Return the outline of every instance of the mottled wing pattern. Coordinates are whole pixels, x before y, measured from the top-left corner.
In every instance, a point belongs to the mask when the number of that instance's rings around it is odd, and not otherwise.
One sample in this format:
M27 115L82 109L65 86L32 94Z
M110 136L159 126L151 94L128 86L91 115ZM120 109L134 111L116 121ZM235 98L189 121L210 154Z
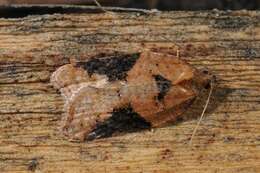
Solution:
M202 73L191 66L184 61L174 56L162 54L154 52L144 52L140 54L117 54L109 56L94 57L85 62L79 62L74 65L68 64L61 67L54 72L51 78L51 82L57 90L59 89L65 100L65 121L62 129L65 135L74 140L92 140L98 138L111 136L117 133L133 131L161 126L172 122L187 109L202 88L206 86L210 80L210 75Z

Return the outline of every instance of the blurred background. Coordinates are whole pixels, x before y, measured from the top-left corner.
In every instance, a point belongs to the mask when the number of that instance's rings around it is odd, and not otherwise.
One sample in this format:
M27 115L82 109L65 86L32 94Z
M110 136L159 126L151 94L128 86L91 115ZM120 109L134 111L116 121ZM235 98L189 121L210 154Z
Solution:
M240 9L256 10L260 9L260 0L97 0L103 6L108 6L127 7L134 8L155 9L164 10L209 10L213 9L226 10L242 10ZM94 5L94 0L0 0L0 5L21 4L79 4Z

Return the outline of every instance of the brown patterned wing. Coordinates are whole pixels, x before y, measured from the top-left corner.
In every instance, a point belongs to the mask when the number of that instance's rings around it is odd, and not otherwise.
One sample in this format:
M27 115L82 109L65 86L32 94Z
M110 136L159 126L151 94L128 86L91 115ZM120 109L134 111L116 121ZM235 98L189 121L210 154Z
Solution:
M55 87L60 90L66 100L65 107L65 111L66 117L63 129L64 134L73 140L91 140L104 137L108 137L118 133L133 131L166 125L172 122L186 110L199 93L202 88L209 84L212 76L202 73L191 66L184 61L174 56L151 52L144 52L140 54L124 55L118 55L103 57L94 57L88 61L79 63L74 66L69 64L61 67L52 75L51 81Z
M151 52L142 53L135 66L129 71L127 79L129 85L139 86L135 93L139 94L134 94L131 99L131 104L134 110L139 114L154 127L162 126L171 122L174 122L178 116L182 114L200 92L200 90L210 82L212 76L201 73L184 61L174 56ZM165 112L169 112L169 110L173 110L170 114L165 114Z

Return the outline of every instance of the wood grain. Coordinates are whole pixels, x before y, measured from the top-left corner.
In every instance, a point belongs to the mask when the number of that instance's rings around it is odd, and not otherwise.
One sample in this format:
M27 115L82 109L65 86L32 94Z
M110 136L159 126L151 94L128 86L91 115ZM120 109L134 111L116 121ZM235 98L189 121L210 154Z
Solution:
M73 172L121 172L166 173L189 172L254 173L260 172L260 29L259 25L260 11L249 11L223 12L219 11L201 12L165 12L151 13L119 11L104 13L89 12L45 15L34 15L21 18L0 18L0 173L11 173L35 172L42 173ZM187 144L205 102L203 97L188 110L184 119L173 125L168 127L99 140L87 143L73 143L66 140L60 133L58 128L63 112L62 108L64 103L59 93L49 84L49 78L52 72L60 66L68 63L70 58L81 60L102 52L114 51L135 52L144 49L157 49L170 53L175 53L178 48L181 56L197 68L208 68L217 78L213 96L205 117L191 145Z

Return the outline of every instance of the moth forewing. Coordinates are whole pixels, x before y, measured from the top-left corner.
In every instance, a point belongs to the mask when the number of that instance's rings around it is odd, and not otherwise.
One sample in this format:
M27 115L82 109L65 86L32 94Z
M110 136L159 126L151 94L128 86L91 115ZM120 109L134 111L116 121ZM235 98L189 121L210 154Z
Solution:
M51 78L51 82L56 88L60 90L65 100L65 115L66 117L63 130L66 135L71 139L76 140L92 140L97 138L108 137L118 133L135 131L137 130L167 125L175 121L178 116L185 112L192 102L199 94L202 89L208 85L211 79L211 75L200 71L196 69L178 57L171 55L154 52L145 51L145 52L133 54L118 54L93 57L84 62L80 62L73 65L69 64L62 66L54 72Z

